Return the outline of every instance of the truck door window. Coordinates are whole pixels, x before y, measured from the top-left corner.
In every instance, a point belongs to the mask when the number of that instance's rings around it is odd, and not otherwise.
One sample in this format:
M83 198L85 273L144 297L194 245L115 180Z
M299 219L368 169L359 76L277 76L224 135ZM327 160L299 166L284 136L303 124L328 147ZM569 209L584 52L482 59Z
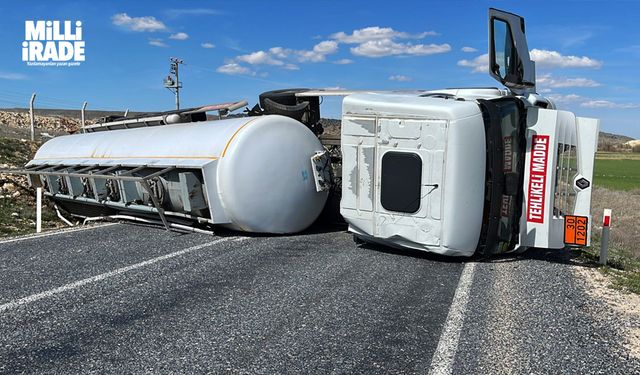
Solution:
M524 19L514 14L491 8L489 14L490 25L489 32L489 72L491 76L506 86L515 94L525 96L529 93L535 92L535 63L531 60L525 34Z
M510 71L513 60L512 51L514 51L513 47L513 43L509 26L505 21L498 19L493 19L493 36L492 47L495 52L493 55L495 59L493 60L491 70L501 78L505 79Z
M407 152L398 152L392 151L384 154L382 158L381 173L381 203L383 208L390 211L409 213L414 213L419 210L421 202L422 168L422 160L418 154Z

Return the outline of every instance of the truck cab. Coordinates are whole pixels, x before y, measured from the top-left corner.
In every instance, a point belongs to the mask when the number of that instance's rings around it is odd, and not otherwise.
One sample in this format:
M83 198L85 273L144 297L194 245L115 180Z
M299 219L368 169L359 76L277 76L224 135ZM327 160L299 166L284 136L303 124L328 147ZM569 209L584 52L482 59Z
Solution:
M343 102L341 136L342 158L342 197L339 210L355 236L364 241L455 256L504 253L533 247L560 248L567 246L589 246L591 227L590 209L594 156L596 151L599 123L597 119L576 117L573 113L556 109L552 101L537 94L535 84L535 64L530 58L525 36L524 19L511 13L489 9L489 74L507 88L462 88L410 93L358 93L346 96Z

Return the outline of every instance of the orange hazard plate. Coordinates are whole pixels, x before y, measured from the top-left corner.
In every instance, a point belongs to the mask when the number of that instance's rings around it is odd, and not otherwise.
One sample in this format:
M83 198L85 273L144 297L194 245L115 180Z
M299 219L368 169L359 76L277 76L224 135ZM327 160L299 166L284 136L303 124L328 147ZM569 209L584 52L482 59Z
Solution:
M588 217L581 216L565 215L564 236L564 243L569 245L587 246L588 222Z

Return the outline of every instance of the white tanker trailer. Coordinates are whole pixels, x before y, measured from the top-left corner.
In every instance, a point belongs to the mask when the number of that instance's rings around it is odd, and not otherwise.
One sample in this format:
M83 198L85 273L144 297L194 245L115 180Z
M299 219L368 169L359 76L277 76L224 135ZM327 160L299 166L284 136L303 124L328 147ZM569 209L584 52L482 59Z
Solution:
M58 137L44 144L25 170L34 185L45 185L46 193L70 212L83 216L100 215L132 215L136 217L160 217L167 228L182 224L214 224L248 232L291 233L306 229L318 216L327 200L328 190L341 192L339 211L357 240L457 256L502 253L530 247L554 248L589 245L591 229L590 207L594 158L600 121L557 110L553 101L536 94L534 61L530 61L522 17L490 8L489 15L489 73L507 89L489 88L404 92L363 92L292 89L261 94L259 103L242 118L211 121L185 113L158 114L148 118L120 119L91 127L92 133ZM322 133L318 99L325 95L344 95L340 138L321 142L316 137Z
M26 166L33 184L45 186L45 193L66 210L79 216L93 216L132 215L138 217L160 217L166 226L198 223L219 225L241 231L264 233L293 233L303 230L313 223L323 209L328 193L327 164L326 153L317 137L301 123L285 116L269 115L118 130L101 131L57 137L45 143Z

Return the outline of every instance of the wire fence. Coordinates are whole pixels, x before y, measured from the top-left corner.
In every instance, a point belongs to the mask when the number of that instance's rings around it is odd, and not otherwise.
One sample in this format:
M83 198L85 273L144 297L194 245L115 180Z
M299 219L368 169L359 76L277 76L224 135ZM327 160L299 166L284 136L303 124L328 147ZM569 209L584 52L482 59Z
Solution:
M35 108L48 109L66 109L79 110L86 99L80 100L81 99L76 100L67 98L56 97L48 95L43 95L38 92L35 104ZM32 94L31 92L24 92L2 89L0 89L0 103L6 106L7 105L19 108L28 108L29 101ZM120 107L106 106L97 104L96 108L100 110L115 111L124 111L126 106Z

